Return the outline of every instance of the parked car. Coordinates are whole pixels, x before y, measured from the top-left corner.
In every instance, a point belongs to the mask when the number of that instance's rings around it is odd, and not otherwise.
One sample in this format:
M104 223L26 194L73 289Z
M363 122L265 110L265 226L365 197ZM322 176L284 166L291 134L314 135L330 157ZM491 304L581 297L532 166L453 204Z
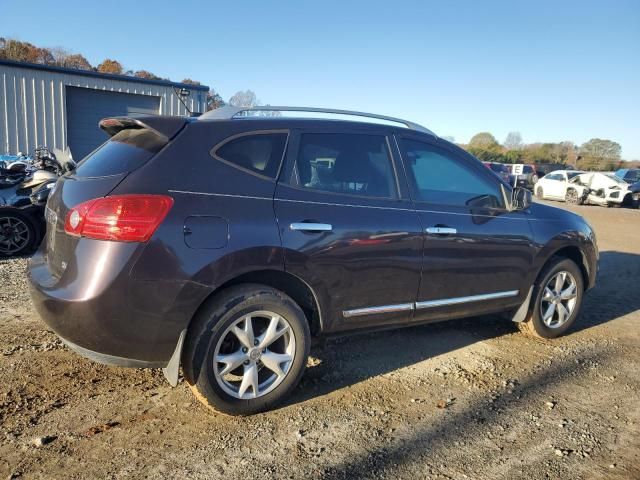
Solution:
M535 194L537 198L544 199L558 200L567 201L567 203L580 204L584 201L582 188L578 194L575 188L569 188L572 184L569 182L584 172L576 170L556 170L551 173L546 175L538 180L535 187Z
M630 168L632 169L620 169L615 172L616 176L622 179L627 183L631 185L640 184L640 169Z
M517 186L533 191L535 185L538 180L538 176L536 172L535 166L530 164L524 164L523 167L523 173L517 176ZM512 177L515 177L513 168L513 164L509 166ZM513 184L513 181L510 183Z
M540 178L546 175L555 171L562 170L577 170L571 166L558 163L541 163L535 165L536 175Z
M495 162L483 162L485 166L493 172L500 178L508 184L513 185L512 177L511 176L509 167L507 165Z
M99 362L120 366L162 368L171 385L177 384L179 368L201 402L228 414L250 414L274 407L298 384L307 363L311 337L409 325L500 312L534 335L552 339L566 333L578 316L585 291L595 284L598 254L594 232L581 216L532 201L528 190L511 189L470 154L413 122L369 114L331 110L319 111L359 116L361 122L293 117L297 110L315 112L319 109L259 106L259 110L292 112L287 116L244 116L257 110L228 106L193 118L149 116L104 119L99 125L112 137L60 179L47 205L48 237L28 265L33 301L41 316L72 350ZM399 126L362 122L368 117L396 122Z
M629 185L618 177L611 173L570 171L562 170L547 175L538 181L535 188L535 193L538 198L545 199L560 200L575 204L581 204L585 203L606 206L620 205L631 206L640 199L640 190L632 191Z
M23 156L17 156L12 159L7 156L0 163L0 257L15 256L31 253L37 248L44 235L45 229L45 220L44 216L45 206L50 191L61 174L74 166L70 153L68 159L63 158L65 152L58 151L60 159L46 147L38 147L34 158Z
M632 206L637 205L640 200L640 184L636 184L630 185L614 174L609 172L604 173L598 172L589 172L579 176L575 181L578 184L583 186L588 191L585 202L603 206Z

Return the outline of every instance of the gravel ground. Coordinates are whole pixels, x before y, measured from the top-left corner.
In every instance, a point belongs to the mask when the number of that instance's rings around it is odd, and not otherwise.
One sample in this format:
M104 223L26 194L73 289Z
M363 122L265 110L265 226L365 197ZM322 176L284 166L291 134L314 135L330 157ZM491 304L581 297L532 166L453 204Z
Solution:
M602 255L598 287L588 294L578 323L568 336L551 342L524 337L511 323L492 316L337 339L314 347L305 377L289 403L276 411L247 418L230 417L210 412L193 398L185 384L170 388L159 371L119 369L94 364L68 351L37 317L31 305L24 277L26 259L0 260L0 478L271 478L340 479L344 478L525 479L640 478L640 335L637 328L640 321L640 210L571 207L589 220L596 230Z

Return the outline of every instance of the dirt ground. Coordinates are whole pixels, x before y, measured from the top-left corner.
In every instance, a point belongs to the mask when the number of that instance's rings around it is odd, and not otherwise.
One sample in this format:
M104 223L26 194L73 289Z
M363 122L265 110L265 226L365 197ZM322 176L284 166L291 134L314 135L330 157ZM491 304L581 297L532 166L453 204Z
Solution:
M171 389L160 372L101 367L70 352L48 331L32 309L24 282L25 259L0 261L0 478L244 478L339 479L343 478L524 479L640 478L640 210L573 207L596 228L601 254L601 267L597 287L587 295L580 319L568 336L550 342L524 337L512 323L492 316L337 339L315 347L304 379L288 404L273 412L245 418L230 417L210 412L196 401L184 383Z

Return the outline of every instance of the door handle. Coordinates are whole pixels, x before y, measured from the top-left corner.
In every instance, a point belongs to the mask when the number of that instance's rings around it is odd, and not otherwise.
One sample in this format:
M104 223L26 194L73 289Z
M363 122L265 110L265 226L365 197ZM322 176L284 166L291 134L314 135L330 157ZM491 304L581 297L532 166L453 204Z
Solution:
M454 228L444 227L429 227L425 230L427 234L440 235L447 235L456 234L457 232L458 231Z
M296 223L290 223L290 229L294 231L322 232L332 231L332 224L319 223L301 222Z

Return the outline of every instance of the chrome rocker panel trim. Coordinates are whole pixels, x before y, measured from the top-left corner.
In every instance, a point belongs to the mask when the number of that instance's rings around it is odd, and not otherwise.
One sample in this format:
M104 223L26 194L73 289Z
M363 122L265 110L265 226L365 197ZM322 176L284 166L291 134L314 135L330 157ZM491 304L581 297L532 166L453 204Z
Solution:
M453 298L391 305L387 305L361 308L343 311L343 318L349 318L370 315L408 311L413 311L419 309L433 308L482 301L513 297L519 294L518 290L498 292L493 293Z

